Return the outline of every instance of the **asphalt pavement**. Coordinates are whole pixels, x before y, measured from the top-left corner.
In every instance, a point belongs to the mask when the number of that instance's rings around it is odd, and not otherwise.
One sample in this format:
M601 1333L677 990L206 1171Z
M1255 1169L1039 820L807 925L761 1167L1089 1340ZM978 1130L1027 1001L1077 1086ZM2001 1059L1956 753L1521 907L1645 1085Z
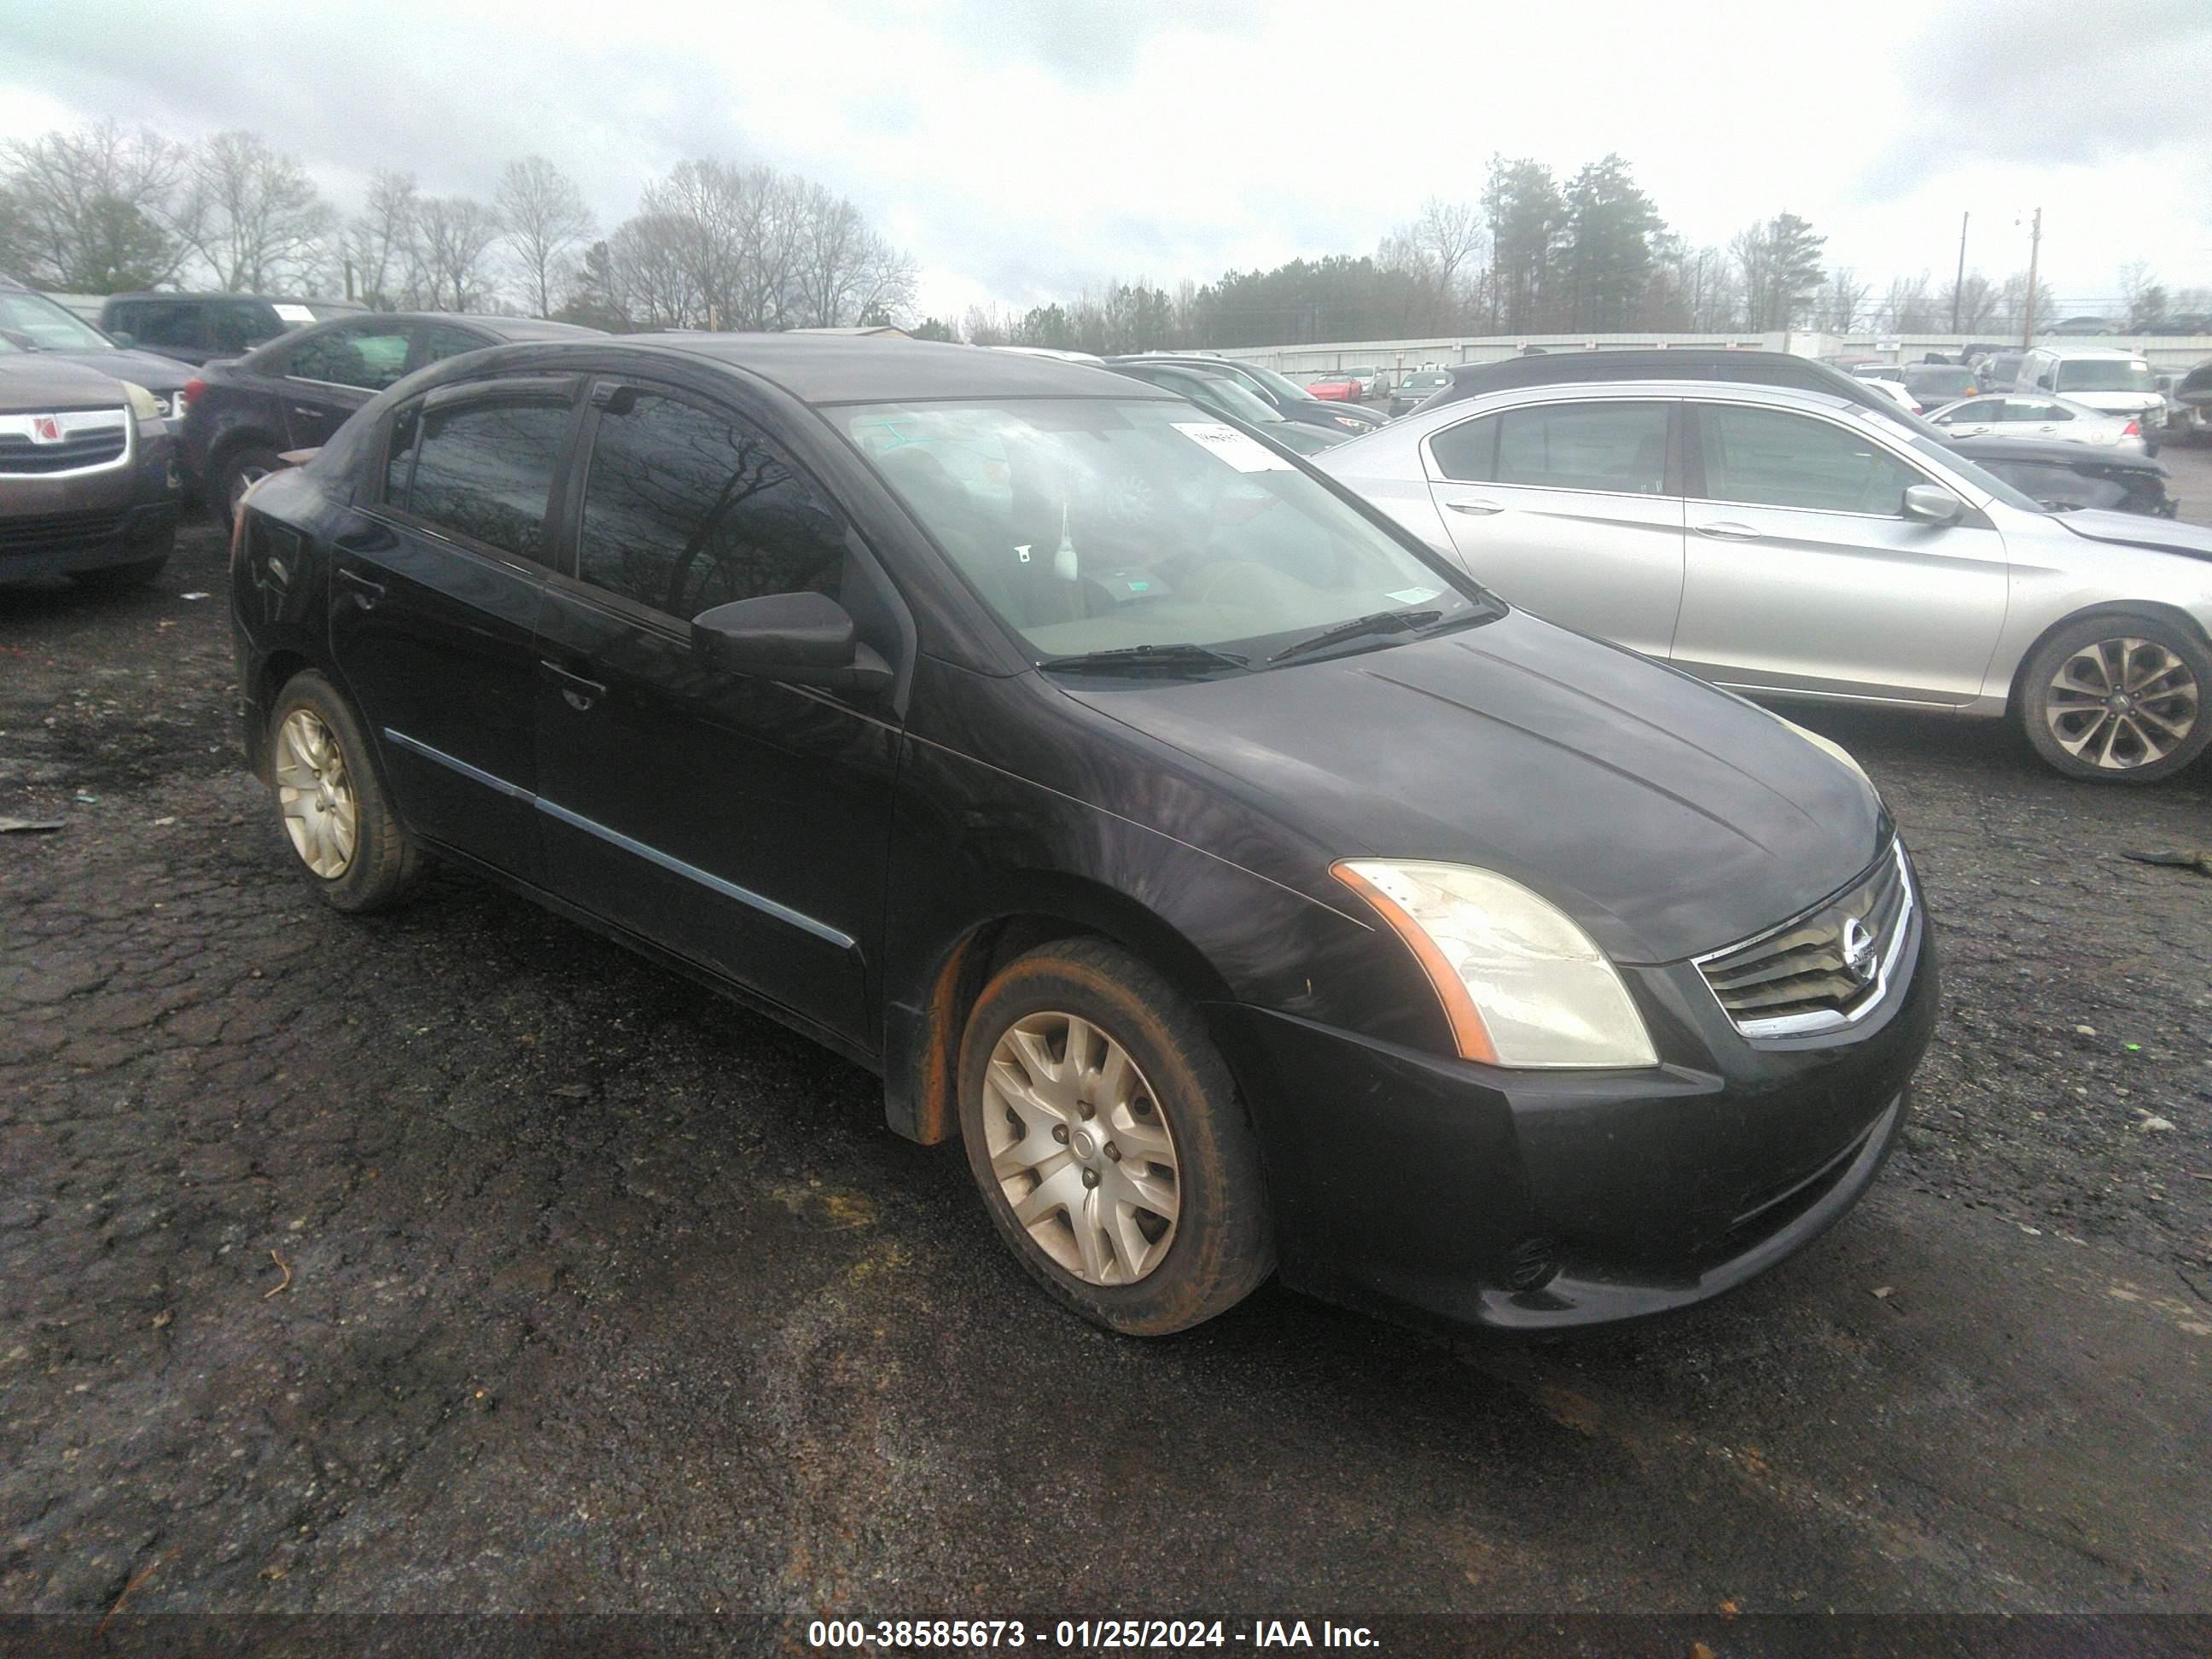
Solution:
M1663 1322L1539 1344L1399 1329L1270 1287L1217 1324L1158 1343L1112 1338L1048 1306L996 1242L956 1147L915 1148L882 1128L877 1084L855 1067L506 895L448 874L392 916L342 919L301 887L262 790L238 769L221 540L201 529L149 592L101 599L55 586L0 590L0 816L63 820L58 832L0 836L0 1612L216 1611L749 1611L878 1615L1516 1611L2205 1611L2212 1607L2212 879L2124 854L2212 842L2212 770L2148 789L2087 787L2047 774L2006 731L1930 720L1824 715L1881 783L1920 862L1945 954L1947 1007L1905 1144L1868 1201L1807 1254L1733 1296ZM2172 454L2192 517L2212 507L2210 450Z

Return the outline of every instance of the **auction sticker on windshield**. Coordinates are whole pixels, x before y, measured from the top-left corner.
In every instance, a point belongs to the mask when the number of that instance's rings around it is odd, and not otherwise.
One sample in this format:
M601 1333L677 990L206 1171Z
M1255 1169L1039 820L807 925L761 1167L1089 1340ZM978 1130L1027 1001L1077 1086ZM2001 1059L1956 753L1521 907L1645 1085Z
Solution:
M1294 470L1289 460L1230 426L1220 422L1172 422L1177 431L1242 472Z

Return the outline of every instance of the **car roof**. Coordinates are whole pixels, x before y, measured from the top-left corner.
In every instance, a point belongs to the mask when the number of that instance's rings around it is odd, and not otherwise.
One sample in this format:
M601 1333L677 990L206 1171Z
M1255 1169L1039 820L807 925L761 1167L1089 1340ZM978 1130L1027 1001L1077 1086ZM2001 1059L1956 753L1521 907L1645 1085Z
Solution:
M2058 345L2037 347L2037 349L2070 358L2096 358L2126 361L2141 360L2142 353L2130 349L2102 347L2075 347Z
M678 333L618 336L622 347L726 364L760 375L805 403L817 404L1005 398L1141 398L1164 394L1127 376L1108 374L1097 366L967 345L880 337L841 337L797 333Z

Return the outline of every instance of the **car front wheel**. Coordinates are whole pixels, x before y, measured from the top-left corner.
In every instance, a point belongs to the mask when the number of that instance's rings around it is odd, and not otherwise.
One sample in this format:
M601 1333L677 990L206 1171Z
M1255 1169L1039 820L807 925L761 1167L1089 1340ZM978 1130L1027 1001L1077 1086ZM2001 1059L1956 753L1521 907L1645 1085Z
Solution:
M2207 687L2212 685L2212 656L2191 633L2148 615L2109 615L2082 618L2059 629L2034 653L2023 672L2021 716L2028 740L2048 763L2069 775L2106 781L2146 783L2170 775L2193 762L2212 738L2212 726L2201 706Z
M368 756L363 735L349 706L322 674L306 670L288 681L276 700L269 726L269 769L283 828L305 878L325 901L341 911L360 914L395 904L420 875L422 855L391 808Z
M1148 966L1107 941L1081 938L1044 945L1009 963L987 987L969 1018L960 1052L959 1111L967 1159L996 1226L1025 1267L1057 1300L1095 1322L1123 1334L1158 1336L1194 1326L1230 1309L1265 1279L1274 1264L1272 1228L1258 1150L1223 1062L1193 1008Z
M212 498L224 514L223 522L226 530L234 522L245 495L258 479L283 468L283 461L273 450L256 446L239 449L226 457L218 470L217 485Z

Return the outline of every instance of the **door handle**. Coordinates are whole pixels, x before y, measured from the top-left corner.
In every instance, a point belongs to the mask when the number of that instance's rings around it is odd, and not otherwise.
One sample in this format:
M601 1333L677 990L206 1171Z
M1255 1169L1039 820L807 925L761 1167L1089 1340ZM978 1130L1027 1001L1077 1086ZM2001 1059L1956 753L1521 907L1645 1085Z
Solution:
M356 596L363 609L368 608L385 596L386 589L383 584L362 574L349 567L341 564L334 567L336 576L356 590Z
M604 684L573 673L549 660L541 659L539 665L542 675L562 691L564 699L571 708L580 712L586 711L605 695L606 688Z
M1451 510L1473 516L1486 516L1499 514L1505 510L1503 504L1485 500L1449 501L1445 504Z
M325 411L313 407L293 405L290 412L295 416L309 420L321 418Z
M1698 533L1713 538L1744 540L1760 538L1764 532L1752 526L1735 521L1717 521L1695 526Z

